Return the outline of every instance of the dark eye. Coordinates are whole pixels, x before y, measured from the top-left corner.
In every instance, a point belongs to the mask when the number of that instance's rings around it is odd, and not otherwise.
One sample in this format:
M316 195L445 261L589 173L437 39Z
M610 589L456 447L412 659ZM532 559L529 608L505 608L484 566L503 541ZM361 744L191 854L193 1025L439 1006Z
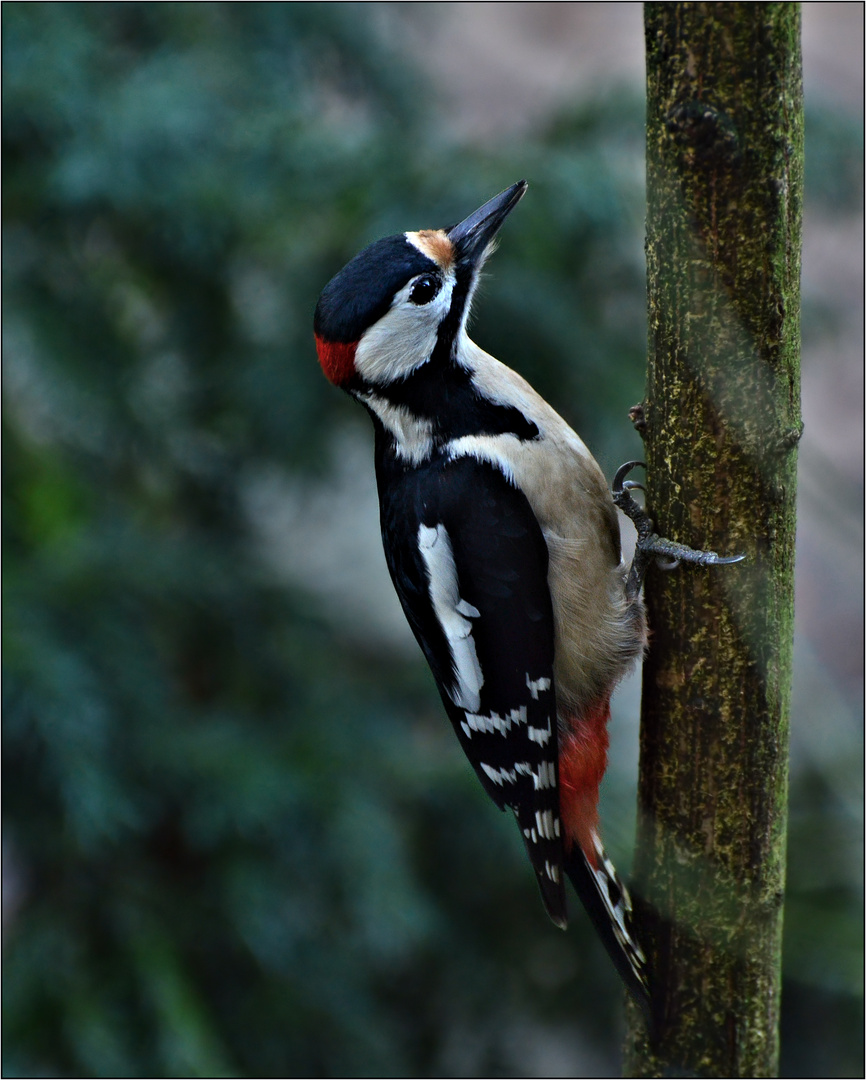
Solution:
M435 276L429 275L418 278L414 283L409 294L409 299L412 303L420 306L425 305L432 301L441 289L441 281Z

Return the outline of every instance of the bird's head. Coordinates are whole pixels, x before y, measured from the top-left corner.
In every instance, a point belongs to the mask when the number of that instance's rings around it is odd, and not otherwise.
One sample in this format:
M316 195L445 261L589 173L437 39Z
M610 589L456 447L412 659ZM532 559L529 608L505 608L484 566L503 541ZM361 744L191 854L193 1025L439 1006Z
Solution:
M521 180L496 196L456 225L444 229L407 232L378 240L354 257L324 288L315 310L314 327L319 360L326 375L333 383L348 390L380 386L403 380L436 357L449 361L466 319L482 266L492 250L498 229L526 191L527 183Z

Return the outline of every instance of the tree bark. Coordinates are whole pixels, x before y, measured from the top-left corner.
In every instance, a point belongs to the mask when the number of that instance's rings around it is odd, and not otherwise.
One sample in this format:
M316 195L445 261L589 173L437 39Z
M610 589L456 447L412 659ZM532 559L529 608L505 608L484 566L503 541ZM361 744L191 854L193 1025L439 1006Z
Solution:
M777 1073L781 938L785 859L788 735L793 626L796 449L801 430L799 391L799 296L803 139L799 3L654 3L644 5L647 58L647 234L649 367L641 427L646 442L647 504L660 535L723 554L746 553L746 562L728 567L649 572L645 593L653 638L644 668L638 834L634 882L657 992L658 1034L652 1042L636 1010L631 1010L624 1076L770 1077Z

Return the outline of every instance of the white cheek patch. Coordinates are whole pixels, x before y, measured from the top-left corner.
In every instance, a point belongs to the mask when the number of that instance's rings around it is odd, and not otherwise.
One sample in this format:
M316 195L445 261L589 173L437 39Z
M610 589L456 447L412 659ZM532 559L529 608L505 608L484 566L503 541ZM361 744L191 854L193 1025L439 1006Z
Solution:
M439 293L428 305L413 304L408 298L415 280L409 282L396 296L389 311L363 333L357 345L354 360L356 370L368 383L384 385L405 378L428 362L436 344L439 325L449 311L453 280L446 278Z
M459 597L458 578L451 543L445 527L441 524L434 528L421 525L418 532L419 549L428 575L430 599L449 646L456 681L447 693L456 706L476 714L480 705L480 691L484 682L473 639L470 619L480 617L479 610Z
M417 310L399 307L392 309L376 323L365 331L358 344L355 355L355 367L362 377L370 383L384 385L407 376L427 362L435 346L439 323L417 317Z

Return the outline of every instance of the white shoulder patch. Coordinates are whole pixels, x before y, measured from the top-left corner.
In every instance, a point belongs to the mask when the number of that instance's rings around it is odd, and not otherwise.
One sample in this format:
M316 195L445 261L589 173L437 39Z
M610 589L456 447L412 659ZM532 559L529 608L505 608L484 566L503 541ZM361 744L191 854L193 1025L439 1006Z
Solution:
M472 457L481 462L490 464L504 475L510 485L517 487L514 468L507 451L513 451L518 445L518 441L514 435L468 435L452 440L446 448L451 461L461 457Z
M455 705L472 713L477 713L480 705L480 693L484 680L477 656L470 619L479 617L480 611L459 597L457 572L450 539L444 526L440 524L434 528L421 525L418 532L418 545L428 576L430 598L436 615L448 642L455 674L455 683L448 693Z

